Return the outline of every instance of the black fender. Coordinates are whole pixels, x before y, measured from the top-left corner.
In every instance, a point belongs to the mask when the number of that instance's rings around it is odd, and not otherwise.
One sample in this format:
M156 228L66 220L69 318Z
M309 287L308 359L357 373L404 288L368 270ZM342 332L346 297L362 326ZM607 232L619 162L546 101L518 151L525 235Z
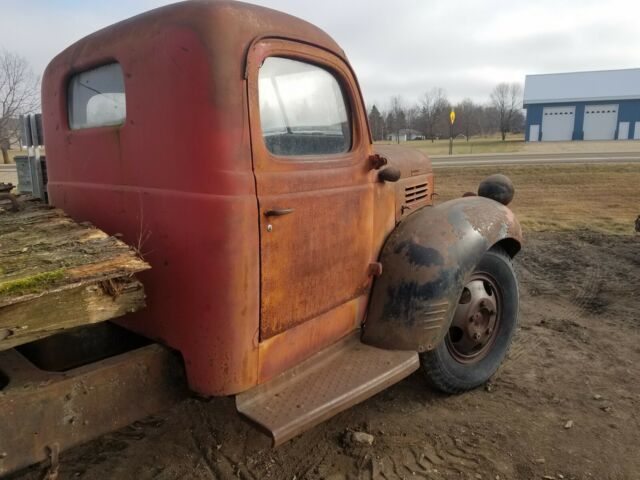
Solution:
M485 252L493 246L500 243L512 257L521 249L522 234L520 225L512 211L496 201L482 197L466 197L443 203L435 207L427 206L406 217L392 232L383 246L380 257L382 272L374 283L362 339L364 343L388 349L426 351L435 348L447 332L467 277L471 274Z

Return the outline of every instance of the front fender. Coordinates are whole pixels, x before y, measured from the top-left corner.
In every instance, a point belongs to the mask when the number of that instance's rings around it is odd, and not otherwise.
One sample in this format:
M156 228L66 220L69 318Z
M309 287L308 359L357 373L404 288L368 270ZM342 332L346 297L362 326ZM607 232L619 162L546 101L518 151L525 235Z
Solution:
M374 284L366 322L363 329L363 342L387 349L426 351L435 348L446 334L466 280L487 250L500 242L512 257L519 251L522 240L521 227L511 210L496 201L482 197L466 197L443 203L435 207L425 207L410 215L396 227L387 240L381 252L382 274Z

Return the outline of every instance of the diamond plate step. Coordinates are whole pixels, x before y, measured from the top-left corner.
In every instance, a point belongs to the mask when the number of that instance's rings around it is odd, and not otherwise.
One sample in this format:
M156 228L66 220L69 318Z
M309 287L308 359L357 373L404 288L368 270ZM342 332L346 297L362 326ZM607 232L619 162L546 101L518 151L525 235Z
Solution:
M359 331L313 356L298 366L259 386L236 396L237 410L271 434L274 445L280 445L295 436L340 412L372 396L409 375L419 367L418 353L414 352L385 350L362 344Z

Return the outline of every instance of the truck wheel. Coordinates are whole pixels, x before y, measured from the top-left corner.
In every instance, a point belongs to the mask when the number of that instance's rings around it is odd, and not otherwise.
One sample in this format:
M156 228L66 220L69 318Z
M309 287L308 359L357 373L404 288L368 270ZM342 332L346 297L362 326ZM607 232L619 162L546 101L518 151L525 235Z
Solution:
M519 299L517 279L509 256L501 248L495 248L486 252L467 282L462 292L448 332L443 341L433 350L420 355L421 365L430 385L447 393L458 393L472 389L485 383L497 370L507 352L517 325Z

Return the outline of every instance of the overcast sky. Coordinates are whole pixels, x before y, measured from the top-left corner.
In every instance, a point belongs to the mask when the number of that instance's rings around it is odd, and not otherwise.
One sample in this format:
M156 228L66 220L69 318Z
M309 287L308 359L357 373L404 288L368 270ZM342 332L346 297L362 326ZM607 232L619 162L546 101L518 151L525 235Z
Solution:
M253 0L258 4L284 11L314 23L332 35L346 52L358 75L368 105L375 103L385 107L392 95L401 95L407 103L415 100L432 87L443 87L454 102L467 97L479 102L486 102L494 85L503 81L523 83L525 74L640 67L640 0L513 0L509 1L487 0ZM50 59L73 42L98 29L141 12L172 2L163 0L0 0L0 47L23 55L31 62L36 72L40 75Z

